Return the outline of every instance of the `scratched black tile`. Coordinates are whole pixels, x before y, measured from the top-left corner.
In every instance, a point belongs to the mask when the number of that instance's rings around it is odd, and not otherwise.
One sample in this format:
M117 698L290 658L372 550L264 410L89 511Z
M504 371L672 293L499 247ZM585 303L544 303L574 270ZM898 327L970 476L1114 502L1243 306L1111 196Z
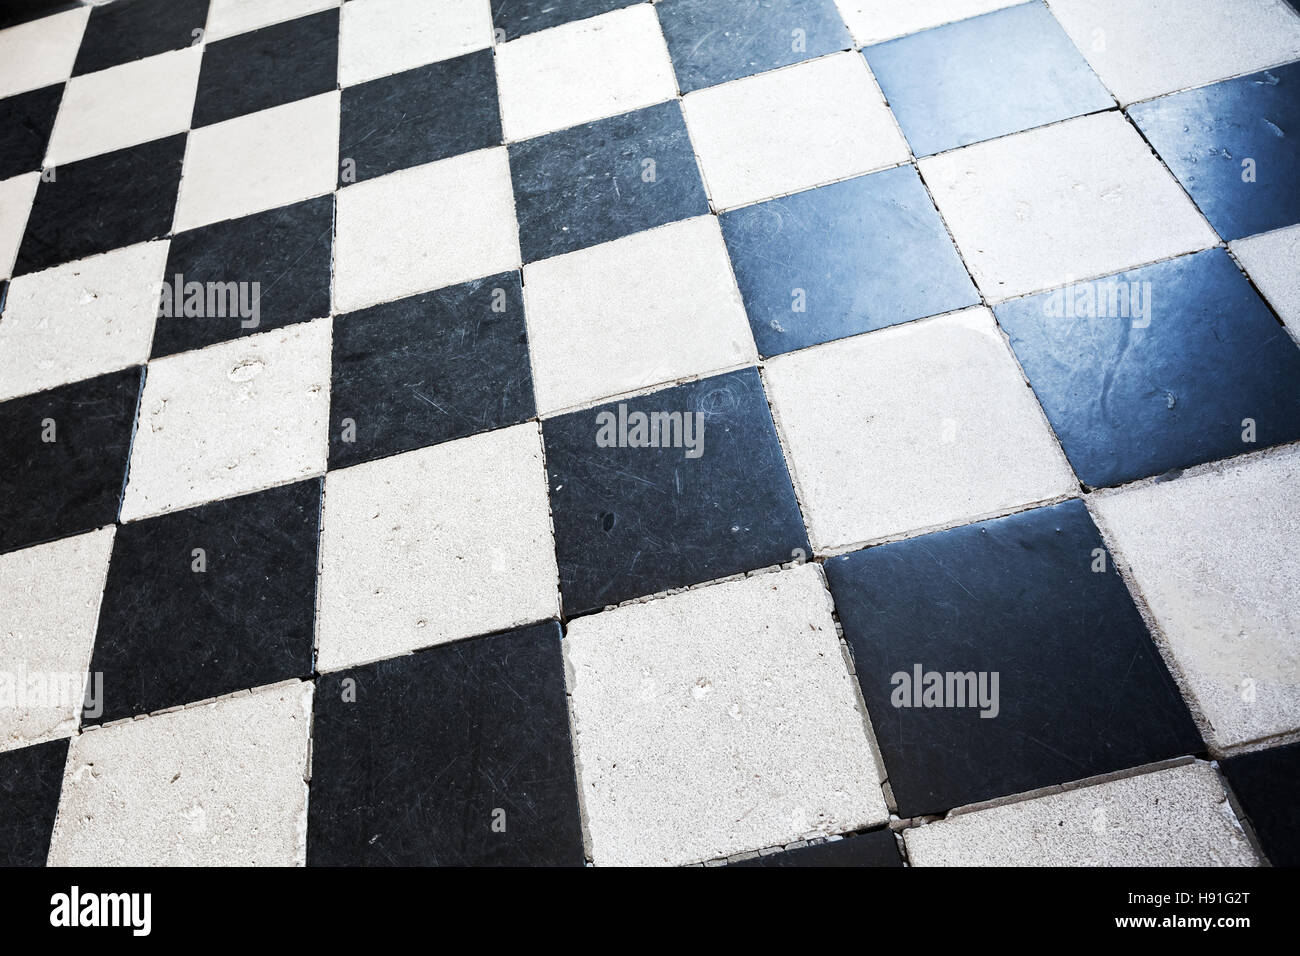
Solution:
M73 70L73 75L82 75L158 54L187 47L199 41L206 24L209 0L115 0L110 4L96 6L92 9Z
M57 84L0 100L0 180L41 169L49 138L62 96L63 84Z
M315 701L307 844L308 865L581 865L584 861L558 624L553 622L452 644L319 678Z
M1081 500L868 549L827 561L825 569L901 817L942 812L956 807L1202 751L1204 747L1189 713ZM987 675L985 709L953 697L943 699L948 706L926 706L919 687L914 697L902 677L911 679L918 667L923 673ZM997 695L991 693L993 673L999 677Z
M176 706L297 677L311 676L317 544L322 480L312 480L123 525L117 531L101 608L90 671L103 674L102 714L84 714L83 723L105 722Z
M518 423L535 415L528 345L519 273L510 272L391 302L334 318L330 426L330 466L336 468Z
M672 101L512 144L509 153L523 260L528 262L565 253L710 211L679 104Z
M0 403L0 431L5 447L0 457L0 551L7 551L102 527L116 520L125 476L141 380L141 368L135 367Z
M1270 862L1277 867L1300 867L1300 744L1291 744L1228 758L1221 763L1229 783Z
M1130 115L1221 236L1231 240L1300 223L1300 136L1300 63L1294 63L1255 74L1179 93L1129 107Z
M0 7L0 30L16 25L75 8L81 5L77 0L6 0Z
M656 7L682 93L700 89L853 47L852 40L832 0L660 0Z
M731 865L745 867L903 867L895 836L889 829L880 829L855 836L747 859Z
M1231 456L1300 438L1300 351L1223 249L1213 249L1055 292L1017 300L994 310L1078 477L1093 487L1114 485Z
M177 234L171 241L164 278L171 298L170 314L162 314L156 322L152 351L153 358L207 346L211 344L329 315L333 219L333 197L329 195L237 219L220 222ZM234 299L224 293L208 305L206 291L210 282L227 289L227 283L246 283L247 295L240 303L251 306L256 292L256 309L234 307ZM205 293L202 298L186 294L186 285L199 282Z
M790 561L797 549L809 553L806 534L758 372L749 368L546 420L543 425L551 503L564 609L570 616L638 597ZM668 447L639 447L636 413L679 413L682 424L693 423L689 437L682 426L668 436Z
M909 165L727 212L719 219L758 349L765 357L980 303L979 296L916 170Z
M498 32L498 42L515 39L521 36L575 21L592 17L634 4L640 0L557 0L492 0L494 29Z
M194 128L213 124L239 116L274 107L336 89L339 36L339 9L331 9L216 41L208 45L204 51L193 117Z
M67 739L60 739L0 753L0 866L45 866L58 806L69 743Z
M481 50L343 89L340 141L340 184L359 181L501 143L502 139L493 54L491 50Z

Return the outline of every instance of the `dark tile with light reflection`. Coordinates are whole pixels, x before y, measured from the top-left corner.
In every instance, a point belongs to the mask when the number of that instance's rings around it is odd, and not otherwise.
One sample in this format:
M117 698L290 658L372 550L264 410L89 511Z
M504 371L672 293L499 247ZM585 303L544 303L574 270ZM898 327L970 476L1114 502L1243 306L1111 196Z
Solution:
M0 753L0 866L19 866L36 867L45 865L59 802L69 743L65 738Z
M1300 867L1300 742L1243 754L1223 760L1222 766L1229 783L1270 862L1277 867Z
M550 0L492 0L493 25L498 32L498 42L512 40L527 34L600 15L636 3L640 0Z

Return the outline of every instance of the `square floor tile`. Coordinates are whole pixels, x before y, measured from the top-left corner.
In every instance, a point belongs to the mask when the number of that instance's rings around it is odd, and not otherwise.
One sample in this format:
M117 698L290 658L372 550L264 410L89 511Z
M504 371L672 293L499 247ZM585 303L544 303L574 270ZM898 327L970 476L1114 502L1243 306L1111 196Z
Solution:
M584 857L558 624L550 622L322 677L314 718L312 771L308 833L308 865L505 866L583 865Z
M8 0L0 16L0 29L24 23L80 6L80 0Z
M228 866L241 865L292 866L304 863L307 804L306 778L311 718L312 684L294 684L80 734L71 744L49 855L52 866Z
M773 407L789 454L815 553L822 554L956 522L974 520L1078 491L1078 485L987 310L972 310L833 343L770 360L766 372Z
M1246 458L1178 480L1136 486L1093 498L1093 505L1112 545L1129 567L1210 727L1212 739L1222 748L1300 729L1300 611L1293 597L1300 592L1300 568L1289 558L1300 549L1300 499L1285 490L1300 487L1300 448L1293 446L1271 455Z
M0 31L0 61L6 65L0 76L0 95L5 97L63 82L70 76L91 8L83 6Z
M325 472L326 436L329 396L330 322L322 319L153 361L148 368L122 511L122 520L132 520L263 489Z
M1300 351L1223 250L1208 251L999 306L996 314L1079 479L1093 487L1119 484L1300 438Z
M750 368L546 420L543 424L550 495L565 614L571 616L635 598L783 563L807 552L807 540L758 371Z
M55 822L68 747L67 740L55 740L9 752L0 753L0 865L42 867L46 864L52 830Z
M557 3L552 0L492 0L492 16L498 44L521 36L574 21L594 17L612 10L629 6L639 0L567 0L563 3Z
M174 230L181 231L289 204L332 191L336 186L340 111L339 93L335 91L191 131L185 156L184 179L176 207Z
M103 699L96 685L87 686L87 675L96 629L96 622L115 531L111 527L0 556L0 591L5 597L0 609L0 685L4 689L5 707L0 712L0 752L52 738L69 736L76 731L88 688L92 705Z
M735 866L773 868L798 867L903 867L904 863L899 853L898 844L893 832L886 827L865 833L753 857L731 864Z
M605 242L666 223L707 213L709 209L691 143L678 103L669 102L510 145L509 152L520 243L525 263Z
M205 37L210 42L325 10L337 8L341 5L341 0L211 0Z
M1300 743L1227 758L1222 765L1231 787L1271 863L1279 867L1300 867L1300 785Z
M808 565L630 605L570 622L564 644L582 795L593 860L598 865L673 865L713 859L879 824L887 818L876 762L841 649L821 569Z
M1089 278L1215 245L1217 237L1133 127L1117 112L1108 112L1010 136L920 160L919 167L975 279L988 299L995 301L1081 279Z
M343 4L339 56L339 79L344 87L491 46L493 42L490 0L443 0L434 4L427 0L351 0Z
M180 178L186 135L176 135L61 166L40 182L14 268L16 276L164 236L169 232Z
M334 321L330 425L330 467L337 468L518 423L535 415L522 292L518 273L505 273L336 317Z
M0 400L47 389L146 362L158 306L158 287L167 255L167 241L140 244L23 276L11 281L0 322Z
M841 14L859 46L875 43L986 13L1017 4L1023 0L912 0L900 3L896 0L835 0Z
M125 63L198 44L202 41L208 13L209 0L116 0L92 8L73 71L74 75L92 73Z
M343 89L340 141L340 183L345 185L502 143L493 53L485 49Z
M317 541L320 523L321 480L313 480L125 525L117 530L90 671L103 676L102 713L84 715L85 722L113 721L310 675L312 665Z
M557 616L558 598L555 560L545 490L542 452L536 424L527 423L331 472L326 479L318 625L318 670L326 672Z
M754 363L756 354L716 218L709 216L679 222L524 267L529 341L540 412L546 414L584 403L688 377Z
M1230 249L1256 286L1287 326L1292 335L1300 341L1300 271L1296 267L1300 260L1300 225L1232 242Z
M1073 501L860 551L826 562L826 571L900 816L917 816L1202 751L1199 734L1082 501Z
M724 213L719 219L760 353L774 355L916 319L979 304L979 296L914 166L908 165Z
M7 551L93 529L112 523L117 517L141 381L141 370L134 368L0 403L0 434L5 435L5 454L0 457L0 551Z
M0 276L9 276L14 266L41 176L40 172L29 172L0 182Z
M686 93L852 47L852 41L832 0L659 0L656 7L670 51L681 90Z
M57 84L6 98L0 100L0 181L41 169L49 138L63 94L63 84Z
M1300 184L1295 173L1300 164L1300 147L1288 132L1300 128L1300 62L1273 70L1174 95L1130 108L1130 116L1222 237L1230 240L1300 223Z

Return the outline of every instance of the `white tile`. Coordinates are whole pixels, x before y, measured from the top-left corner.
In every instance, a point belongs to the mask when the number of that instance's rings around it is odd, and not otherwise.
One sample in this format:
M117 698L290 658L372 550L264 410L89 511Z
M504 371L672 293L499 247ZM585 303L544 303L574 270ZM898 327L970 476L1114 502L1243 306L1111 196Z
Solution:
M347 187L338 193L335 250L334 304L337 312L347 312L375 304L518 268L521 260L507 152L499 146L404 170Z
M142 395L121 517L127 521L252 492L325 472L331 352L331 320L319 319L156 360L149 365Z
M1215 466L1172 481L1135 486L1095 497L1092 503L1113 547L1127 564L1162 631L1184 677L1213 728L1213 739L1223 748L1300 728L1300 568L1295 559L1300 547L1300 450L1295 447Z
M289 204L332 191L336 185L341 94L334 91L195 130L189 134L174 225L176 232Z
M18 277L11 282L4 311L0 318L0 401L143 363L148 359L159 302L159 286L165 266L169 242L156 240Z
M576 619L569 624L564 642L579 780L596 865L671 865L706 860L870 826L887 820L876 762L831 614L832 606L819 565L806 566L717 585Z
M343 4L340 28L339 78L342 85L347 86L491 46L493 37L489 0L350 0Z
M414 650L558 616L559 593L540 436L536 423L526 423L331 472L326 479L321 546L317 667L322 672L391 657Z
M115 529L111 527L0 556L0 751L72 734L79 723L99 611ZM99 692L92 684L92 701Z
M590 401L756 361L757 354L716 216L687 220L524 266L524 290L538 414L547 414Z
M901 0L835 0L843 18L858 45L862 46L886 40L975 16L1017 4L1024 0Z
M816 554L831 553L864 543L988 517L1078 491L1079 486L988 310L981 307L831 343L769 360L766 369L769 396L791 460L793 475Z
M0 31L0 98L66 81L70 76L91 8L83 6Z
M1215 245L1219 240L1194 205L1120 112L1107 112L991 141L918 161L920 169L979 286L990 302L1104 275Z
M948 817L944 820L904 831L910 862L915 866L1255 866L1259 861L1244 836L1215 773L1208 764L1198 762L1015 803Z
M209 42L328 9L340 7L341 0L211 0L204 38Z
M1255 284L1286 325L1291 334L1300 341L1300 224L1230 243L1230 248Z
M1140 0L1050 0L1049 7L1106 85L1123 104L1280 65L1300 57L1300 17L1281 0Z
M57 866L300 866L305 864L307 799L306 775L313 684L298 683L94 730L75 738L70 747L48 862Z
M909 161L909 150L863 59L858 53L842 53L690 93L683 100L686 121L714 207L720 211Z
M677 91L674 73L657 17L651 5L643 3L599 16L544 30L496 47L496 63L504 134L508 140L518 140L648 106L674 97Z
M71 79L65 89L45 159L45 167L56 166L182 132L190 127L203 49L195 45Z
M32 205L42 174L34 171L0 181L0 279L10 276L21 242Z

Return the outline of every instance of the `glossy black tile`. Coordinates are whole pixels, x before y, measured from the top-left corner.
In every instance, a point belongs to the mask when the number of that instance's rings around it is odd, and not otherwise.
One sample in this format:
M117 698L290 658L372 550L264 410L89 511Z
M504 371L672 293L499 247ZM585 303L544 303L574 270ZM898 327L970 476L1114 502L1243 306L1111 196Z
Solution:
M909 165L723 213L719 220L759 352L769 356L980 303L979 296L915 168Z
M448 645L319 678L316 691L307 843L308 865L582 865L584 858L558 625L553 622Z
M57 167L39 184L13 271L15 276L166 235L171 229L187 134L177 135Z
M85 714L83 723L108 722L311 674L321 480L312 480L120 526L115 537L90 670L103 675L102 714Z
M1300 744L1291 744L1228 758L1221 763L1231 788L1253 828L1263 850L1272 864L1278 867L1300 867Z
M790 561L798 550L809 553L807 538L758 372L750 368L545 420L543 431L564 613L574 615L642 596Z
M0 435L4 436L4 454L0 456L0 551L7 551L101 527L116 520L124 484L142 374L136 367L0 403Z
M92 9L72 75L81 75L173 50L185 48L201 41L207 18L209 0L115 0L111 3L96 6Z
M77 0L6 0L0 7L0 30L5 28L75 8L81 5Z
M1300 438L1300 350L1223 250L1215 249L995 307L996 314L1078 477L1090 487L1115 485Z
M731 865L746 867L904 867L895 837L890 829L881 829L835 841L826 842L748 859Z
M639 0L554 0L492 0L493 25L496 31L498 43L574 21L592 17L634 4Z
M166 305L156 323L152 349L154 358L329 315L333 219L333 197L328 195L242 218L224 221L175 235L171 242L163 281L167 284Z
M1191 717L1082 502L1075 501L889 544L829 560L825 568L901 817L942 812L956 807L1200 751L1204 748Z
M57 84L0 100L0 181L20 174L41 169L49 138L63 93L63 84Z
M330 466L336 468L522 422L535 414L527 336L519 274L512 272L477 280L334 318L330 427Z
M0 866L44 866L48 855L51 836L57 812L69 743L67 739L60 739L0 753Z
M710 211L679 103L672 101L510 145L509 152L523 260L528 262L572 251Z
M1300 62L1153 100L1129 108L1130 115L1223 239L1230 240L1300 223L1300 136Z

